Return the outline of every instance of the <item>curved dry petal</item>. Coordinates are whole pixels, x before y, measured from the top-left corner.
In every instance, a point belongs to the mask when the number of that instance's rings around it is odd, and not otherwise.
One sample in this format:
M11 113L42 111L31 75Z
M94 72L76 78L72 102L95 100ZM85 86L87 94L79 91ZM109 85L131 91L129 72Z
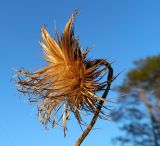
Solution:
M90 49L83 51L78 41L74 35L73 26L74 17L77 13L77 10L71 17L65 27L61 37L56 40L52 38L45 27L42 27L42 35L43 41L40 41L40 44L43 49L45 55L44 58L48 63L47 65L40 70L33 73L24 70L19 71L19 74L17 79L17 83L19 87L18 91L32 95L30 99L31 102L38 102L38 115L41 122L46 126L48 122L52 122L52 126L57 125L61 125L64 129L65 134L67 127L67 122L69 118L71 111L74 115L80 125L85 123L81 117L81 113L94 113L98 104L100 100L108 101L99 97L97 93L104 90L108 83L101 79L106 75L108 67L108 63L103 59L99 59L91 60L87 59L87 55Z

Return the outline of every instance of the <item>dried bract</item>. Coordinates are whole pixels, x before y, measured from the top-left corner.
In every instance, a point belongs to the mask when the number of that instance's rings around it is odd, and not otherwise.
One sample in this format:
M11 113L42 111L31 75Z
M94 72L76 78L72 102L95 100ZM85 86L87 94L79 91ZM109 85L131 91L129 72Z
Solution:
M44 59L48 62L47 66L46 66L40 70L33 73L23 70L19 70L18 77L16 82L19 86L18 91L28 94L32 95L29 101L32 102L38 102L38 115L41 122L45 125L49 122L51 122L53 127L55 124L60 125L64 128L64 131L66 131L66 123L69 117L71 112L74 114L80 125L84 122L81 117L81 113L94 113L98 104L100 100L107 101L97 95L100 91L104 91L108 83L102 80L110 66L110 65L106 60L102 59L89 60L87 57L89 50L84 51L82 50L78 40L74 35L73 28L73 24L74 18L77 13L78 12L74 12L65 27L61 37L59 37L57 31L55 34L56 38L54 40L47 31L45 27L42 27L42 35L43 41L40 41L40 44L43 49L45 55ZM62 124L60 124L62 120Z

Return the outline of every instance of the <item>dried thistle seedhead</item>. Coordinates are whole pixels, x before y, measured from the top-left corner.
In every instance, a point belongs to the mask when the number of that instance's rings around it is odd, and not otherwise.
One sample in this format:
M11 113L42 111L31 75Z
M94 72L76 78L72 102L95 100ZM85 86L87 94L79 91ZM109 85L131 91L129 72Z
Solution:
M74 114L80 125L84 122L81 117L81 112L89 112L94 114L100 100L106 101L105 99L98 97L97 93L104 90L107 85L107 81L101 81L107 70L110 64L106 60L102 59L89 60L87 57L89 50L83 51L78 41L74 35L73 28L73 24L74 18L77 13L77 11L72 14L72 15L65 27L60 38L56 32L55 34L57 39L53 39L47 31L45 27L42 27L42 35L43 41L40 41L40 44L43 49L45 55L44 59L48 62L47 66L46 66L40 70L33 73L23 70L19 70L17 81L16 83L19 85L18 91L32 95L29 101L32 102L38 102L38 115L41 122L45 125L49 122L51 122L53 127L55 124L60 125L61 120L63 122L62 126L66 131L66 123L69 117L71 112Z

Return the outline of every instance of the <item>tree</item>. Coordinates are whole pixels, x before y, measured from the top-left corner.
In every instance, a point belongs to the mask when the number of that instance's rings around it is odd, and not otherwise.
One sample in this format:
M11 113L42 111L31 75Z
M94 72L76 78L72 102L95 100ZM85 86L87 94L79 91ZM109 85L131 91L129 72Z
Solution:
M158 56L148 57L134 62L135 66L135 68L129 71L122 84L118 88L118 92L121 94L126 94L128 95L120 99L120 105L117 110L114 111L112 115L114 120L121 123L120 129L127 135L122 135L115 138L114 137L114 141L118 141L122 143L122 144L133 143L133 145L140 146L160 146L160 55L156 55Z

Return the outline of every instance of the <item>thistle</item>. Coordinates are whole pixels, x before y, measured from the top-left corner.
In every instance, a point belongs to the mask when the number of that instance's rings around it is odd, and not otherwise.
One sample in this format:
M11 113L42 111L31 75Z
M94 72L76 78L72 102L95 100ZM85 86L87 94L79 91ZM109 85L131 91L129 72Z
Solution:
M85 115L89 113L94 114L97 112L97 108L101 105L99 110L101 114L97 114L101 118L106 118L105 114L100 110L103 106L103 102L106 101L105 97L99 97L98 95L108 87L110 86L112 79L112 69L110 65L106 60L102 59L87 59L87 57L89 50L83 51L79 43L78 39L74 36L73 25L74 18L78 11L75 11L71 16L65 27L63 32L60 38L58 34L55 30L55 39L52 38L45 27L42 27L42 35L43 41L40 41L40 44L43 49L45 55L44 60L48 62L47 66L35 72L31 73L25 70L18 70L18 77L16 82L19 86L18 91L32 95L29 101L38 103L38 115L41 122L46 126L49 121L53 125L51 126L59 125L64 128L64 134L66 134L67 122L69 118L72 112L80 125L86 124L83 120L81 114ZM108 73L108 79L109 80L105 81L101 79Z

